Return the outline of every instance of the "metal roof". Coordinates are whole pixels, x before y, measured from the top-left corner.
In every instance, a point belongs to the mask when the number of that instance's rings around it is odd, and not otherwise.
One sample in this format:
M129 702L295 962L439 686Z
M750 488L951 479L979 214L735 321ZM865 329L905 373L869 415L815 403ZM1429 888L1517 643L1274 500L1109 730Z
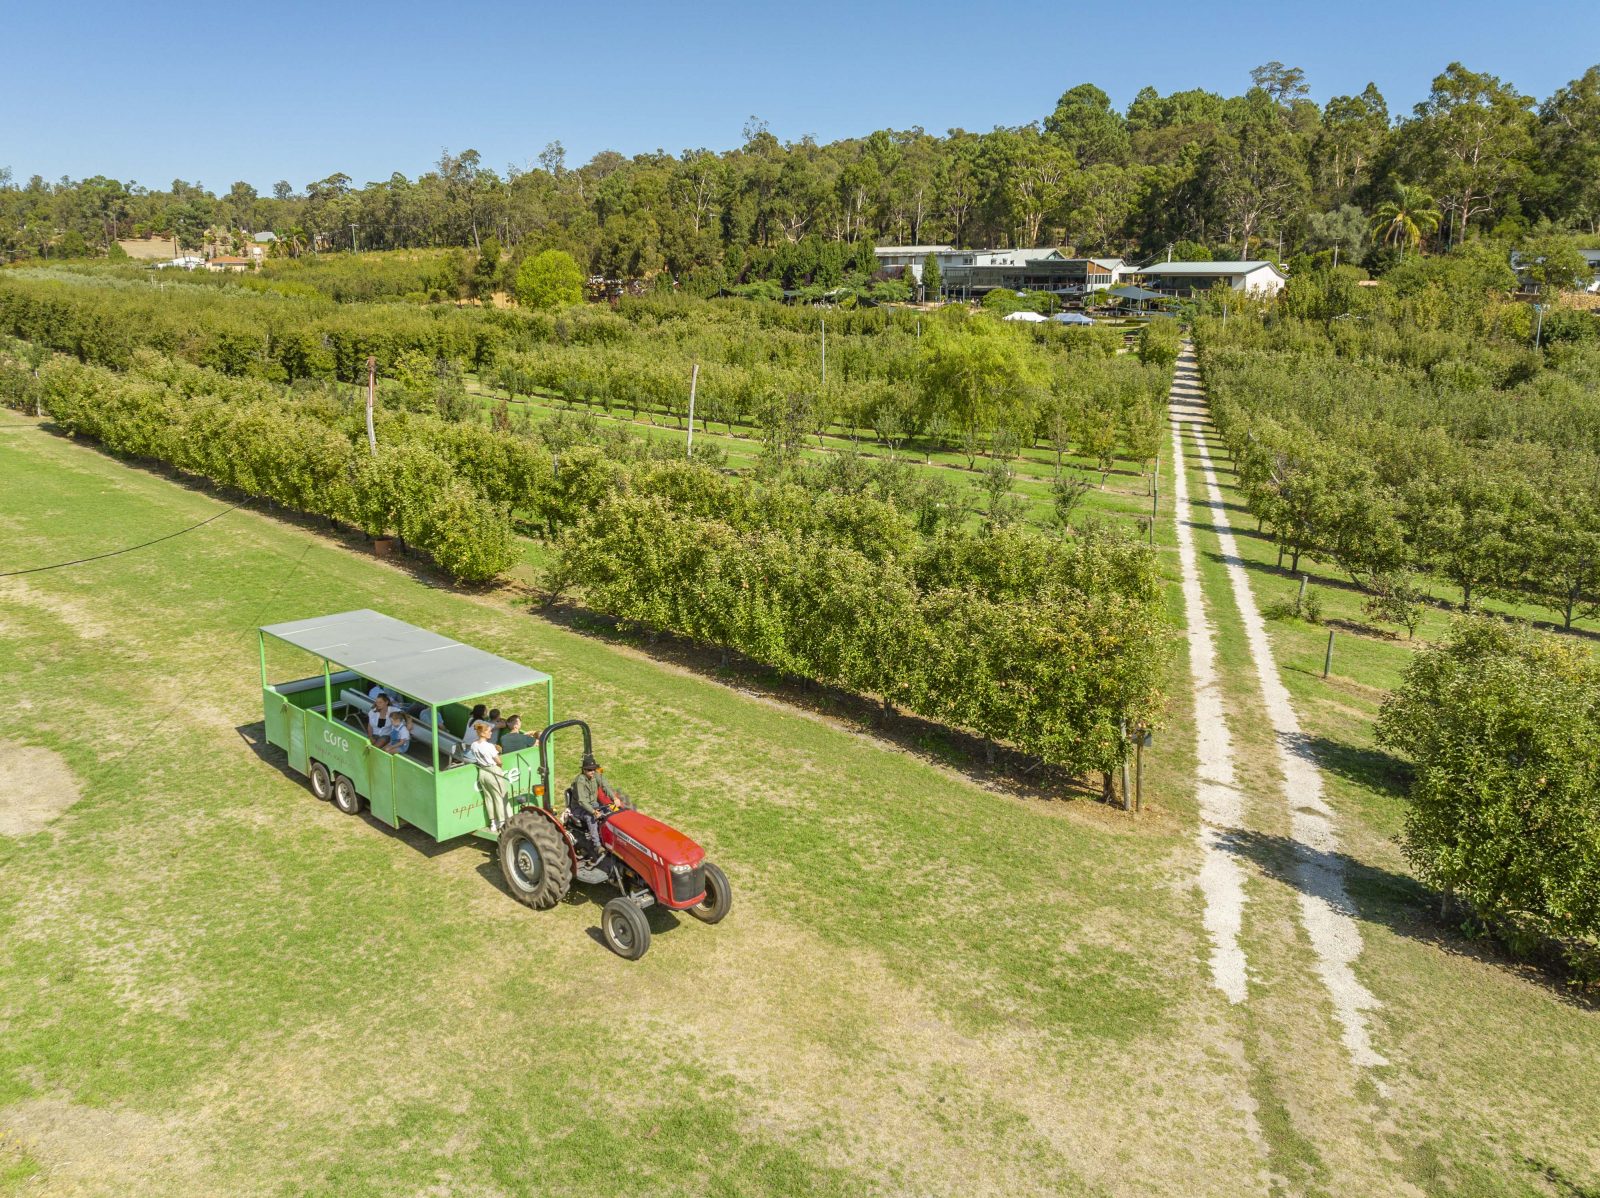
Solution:
M404 695L434 706L503 692L549 681L549 675L368 609L359 610L264 626L259 631L359 673Z
M1233 260L1228 261L1170 262L1159 262L1138 269L1133 273L1142 274L1185 275L1205 275L1246 274L1265 267L1281 274L1274 265L1264 260L1243 261Z
M1167 297L1158 292L1130 284L1110 288L1107 293L1115 297L1124 299L1139 300L1166 299Z
M1053 319L1058 322L1065 324L1084 325L1094 325L1094 320L1080 312L1064 312L1056 315Z

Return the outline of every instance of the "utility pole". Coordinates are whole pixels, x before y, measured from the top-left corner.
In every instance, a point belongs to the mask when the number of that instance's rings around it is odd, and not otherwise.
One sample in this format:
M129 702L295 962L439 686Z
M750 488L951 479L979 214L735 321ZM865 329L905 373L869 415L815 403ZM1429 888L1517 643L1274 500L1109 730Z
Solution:
M377 453L374 424L375 382L375 356L368 356L367 365L369 373L366 406L366 426L370 449L372 456L376 457Z
M692 458L692 443L694 427L694 418L695 400L699 367L697 362L692 364L691 387L688 409L688 427L687 450L686 456Z
M352 253L358 252L357 237L357 231L359 227L358 223L352 222L349 227L352 229Z

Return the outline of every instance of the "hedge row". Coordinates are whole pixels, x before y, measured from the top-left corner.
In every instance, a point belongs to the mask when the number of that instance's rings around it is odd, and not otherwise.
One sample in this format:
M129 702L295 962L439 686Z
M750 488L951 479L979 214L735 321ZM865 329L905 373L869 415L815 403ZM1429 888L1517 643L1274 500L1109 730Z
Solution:
M880 561L810 534L739 528L719 519L686 515L659 496L611 495L561 540L556 585L578 584L590 606L620 619L726 648L777 669L892 702L933 721L968 728L1076 772L1113 769L1127 752L1122 724L1155 721L1167 633L1154 563L1147 549L1129 541L1098 534L1060 540L1016 529L980 535L950 532Z
M344 393L298 394L260 381L233 379L141 351L123 374L55 357L34 376L22 364L0 368L0 396L15 407L41 406L63 429L96 439L117 453L160 461L219 485L367 530L399 534L462 582L484 581L507 569L517 557L512 508L542 523L557 541L553 587L580 586L587 605L610 615L727 648L784 671L893 702L929 719L966 728L1074 771L1113 768L1126 751L1121 725L1156 719L1166 636L1158 576L1148 548L1101 532L1059 538L1021 529L969 532L904 511L892 500L781 479L755 483L685 461L619 461L590 446L555 452L513 433L400 412L381 416L377 457L368 452L360 410Z
M460 477L451 461L418 443L381 444L377 455L336 426L284 398L201 395L154 376L118 373L56 357L31 377L24 367L10 366L1 371L0 393L13 407L39 407L67 432L92 438L119 455L154 460L234 491L361 528L373 536L394 533L429 556L456 581L486 582L505 571L518 558L508 510Z

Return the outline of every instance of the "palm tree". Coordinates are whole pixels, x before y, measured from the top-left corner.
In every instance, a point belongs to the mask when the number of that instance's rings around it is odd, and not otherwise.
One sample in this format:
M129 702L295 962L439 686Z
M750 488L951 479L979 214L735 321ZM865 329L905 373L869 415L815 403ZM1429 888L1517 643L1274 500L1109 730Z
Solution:
M1393 197L1377 207L1372 222L1372 231L1385 244L1399 246L1402 250L1420 247L1424 239L1436 231L1443 217L1433 198L1419 186L1396 182Z

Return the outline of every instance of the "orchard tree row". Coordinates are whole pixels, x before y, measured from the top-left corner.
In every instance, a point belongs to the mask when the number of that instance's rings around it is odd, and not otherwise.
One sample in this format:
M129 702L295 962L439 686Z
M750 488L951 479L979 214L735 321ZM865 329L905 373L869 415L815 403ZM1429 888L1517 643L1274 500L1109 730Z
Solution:
M1436 258L1410 289L1387 282L1376 298L1363 297L1353 311L1311 316L1342 284L1329 275L1298 278L1286 302L1272 309L1234 303L1226 324L1219 314L1200 318L1196 330L1214 417L1238 469L1241 489L1253 515L1278 541L1281 563L1297 570L1303 556L1335 566L1366 588L1405 605L1419 596L1417 573L1431 574L1457 588L1464 608L1490 597L1545 607L1567 626L1600 613L1600 329L1587 312L1552 321L1552 339L1533 348L1525 306L1505 303L1494 286L1452 290L1428 272L1461 284L1473 267L1470 251L1457 260Z
M515 520L527 519L555 542L552 592L575 588L593 610L732 650L793 675L870 694L933 720L963 727L1075 772L1112 769L1127 750L1122 728L1155 721L1168 639L1156 565L1150 549L1101 530L1059 536L1017 529L967 530L938 509L901 508L889 473L851 475L846 463L751 480L727 475L705 464L640 455L629 459L592 446L553 447L530 436L403 411L386 412L377 425L377 452L368 449L360 410L346 389L296 392L264 381L234 378L140 349L123 372L20 351L0 368L0 395L8 405L48 415L62 430L93 438L120 455L159 462L225 488L380 535L397 535L462 582L489 582L519 558Z
M624 301L616 311L578 308L556 313L379 304L335 305L322 298L256 294L197 286L65 277L25 278L14 272L0 279L0 332L100 365L124 370L143 348L232 375L274 381L363 379L369 354L380 375L415 386L470 370L510 398L542 391L605 410L647 411L686 420L692 365L700 365L697 399L700 418L759 430L776 457L794 457L805 437L835 430L853 437L865 430L892 450L908 439L964 450L970 467L982 451L1004 460L1046 440L1057 454L1077 453L1108 472L1117 457L1148 463L1156 454L1176 329L1155 325L1142 340L1139 359L1116 355L1122 339L1114 330L1020 326L953 308L930 316L879 309L818 314L766 303L666 297ZM459 395L456 410L473 412Z

